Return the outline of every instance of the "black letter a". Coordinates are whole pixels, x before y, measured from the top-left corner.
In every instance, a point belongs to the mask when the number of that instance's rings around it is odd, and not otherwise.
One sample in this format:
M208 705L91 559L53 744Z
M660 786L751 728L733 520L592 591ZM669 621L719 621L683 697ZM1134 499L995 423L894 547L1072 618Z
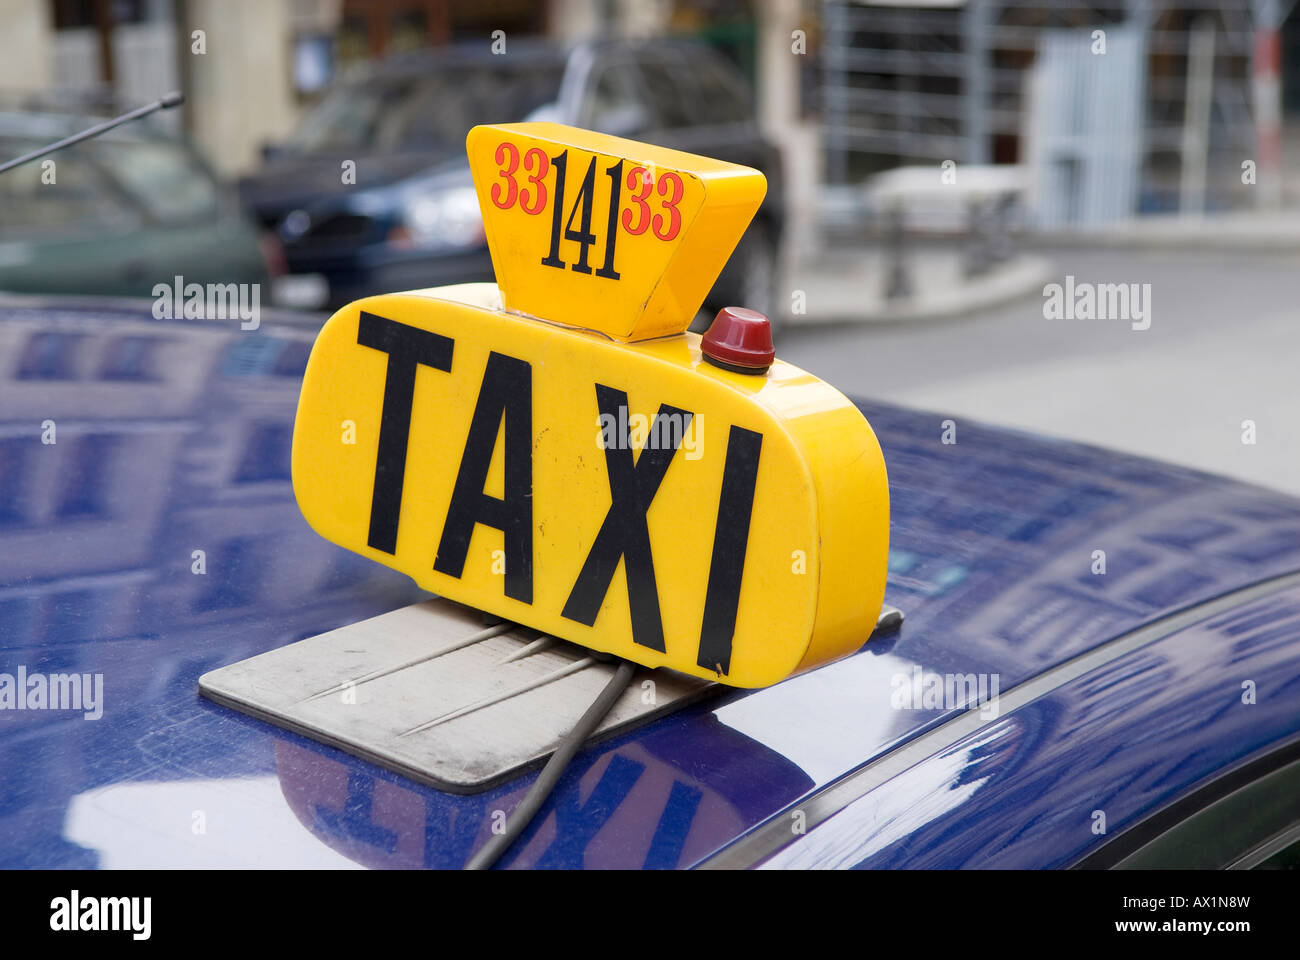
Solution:
M532 447L531 364L493 351L489 358L465 446L434 566L435 571L460 578L474 526L480 523L503 530L506 557L504 593L509 597L527 603L532 603ZM504 499L493 498L483 492L498 432L504 417Z

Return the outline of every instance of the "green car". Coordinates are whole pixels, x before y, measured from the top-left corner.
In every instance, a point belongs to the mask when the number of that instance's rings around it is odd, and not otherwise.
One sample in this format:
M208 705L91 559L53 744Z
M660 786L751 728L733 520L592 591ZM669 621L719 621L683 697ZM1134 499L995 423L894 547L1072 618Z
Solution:
M178 275L187 283L268 284L268 261L275 261L279 245L264 248L255 227L245 219L209 170L185 141L148 122L131 125L0 174L0 291L150 297L156 284L174 284ZM0 161L18 157L90 126L101 118L0 110Z

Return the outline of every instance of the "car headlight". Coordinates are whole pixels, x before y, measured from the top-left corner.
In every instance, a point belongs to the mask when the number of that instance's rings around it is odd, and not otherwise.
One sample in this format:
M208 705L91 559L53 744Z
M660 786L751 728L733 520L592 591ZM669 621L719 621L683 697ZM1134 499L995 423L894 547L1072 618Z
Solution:
M429 248L445 247L454 248L466 248L481 245L484 240L484 229L477 196L473 187L465 186L413 197L404 203L402 213L405 231L412 245Z

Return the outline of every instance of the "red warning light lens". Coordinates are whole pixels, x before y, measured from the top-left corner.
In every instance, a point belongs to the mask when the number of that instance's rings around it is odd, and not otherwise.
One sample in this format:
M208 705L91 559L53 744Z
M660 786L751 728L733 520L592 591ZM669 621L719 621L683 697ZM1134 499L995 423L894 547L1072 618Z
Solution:
M763 373L775 359L770 321L768 317L756 311L741 307L724 307L719 311L709 329L702 338L701 349L706 358L725 368L753 374Z

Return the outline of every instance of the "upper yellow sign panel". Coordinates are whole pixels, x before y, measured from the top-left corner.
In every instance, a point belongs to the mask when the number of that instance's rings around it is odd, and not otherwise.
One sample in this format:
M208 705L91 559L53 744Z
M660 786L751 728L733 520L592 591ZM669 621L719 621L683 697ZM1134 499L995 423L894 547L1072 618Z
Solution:
M506 309L569 326L593 330L620 341L641 340L685 332L767 192L763 174L747 167L558 124L534 122L474 127L467 136L467 150L496 275Z

